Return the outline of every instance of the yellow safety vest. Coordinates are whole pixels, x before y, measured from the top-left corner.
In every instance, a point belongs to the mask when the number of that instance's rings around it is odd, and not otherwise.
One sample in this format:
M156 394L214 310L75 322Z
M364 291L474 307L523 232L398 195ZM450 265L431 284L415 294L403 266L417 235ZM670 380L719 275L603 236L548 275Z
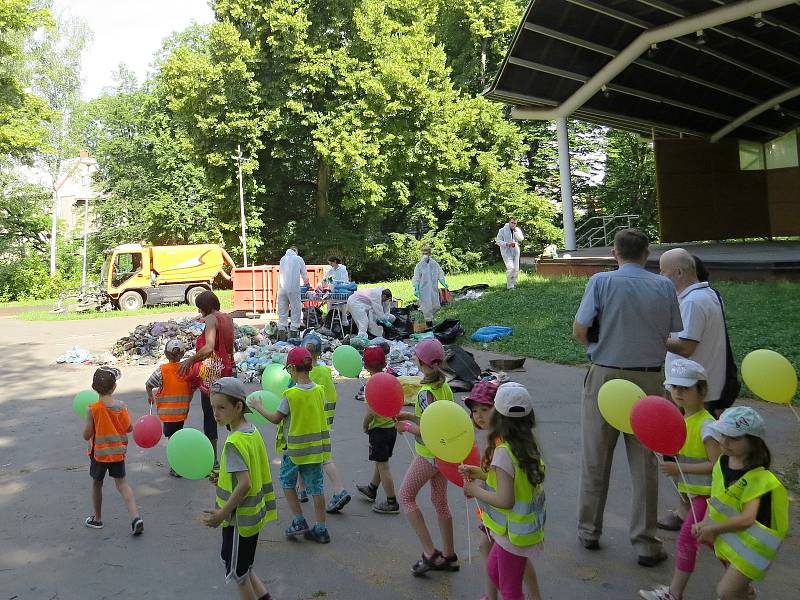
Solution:
M484 525L497 534L507 536L513 545L524 547L531 546L541 543L544 539L544 528L546 519L545 494L543 485L533 486L511 450L509 444L503 442L497 448L505 448L511 457L514 467L514 492L515 502L513 507L509 509L501 509L482 502L482 517ZM494 492L497 488L497 478L495 469L490 469L486 482L486 488Z
M332 375L332 371L329 367L322 365L317 365L310 371L309 376L312 381L323 388L325 399L324 409L329 428L333 424L337 398L337 390Z
M749 471L729 487L725 487L724 479L719 461L716 462L712 476L712 490L708 505L708 517L719 524L741 514L743 505L771 491L771 514L772 522L769 526L756 522L744 530L721 534L716 537L714 547L717 557L732 564L737 570L752 580L762 580L788 531L789 525L789 505L787 492L785 488L773 473L761 467Z
M685 419L687 431L686 440L677 457L681 464L695 464L708 462L709 458L702 437L702 426L709 421L714 421L714 418L707 410L703 409ZM709 496L711 492L711 473L702 474L685 473L686 485L681 479L678 484L679 492L695 495Z
M422 416L423 410L420 405L420 396L429 391L433 396L435 401L443 400L450 401L454 400L453 392L447 383L443 382L440 387L434 387L430 384L423 384L420 389L415 402L415 414L418 418ZM420 434L415 439L415 448L418 455L426 458L433 459L434 455L424 444Z
M227 439L220 460L220 468L216 492L216 505L221 509L233 493L233 474L227 472L227 450L230 445L235 446L247 465L250 479L250 487L247 494L236 508L230 519L223 522L223 526L235 525L241 536L248 537L258 534L267 522L277 519L276 501L272 483L268 457L262 437L258 429L254 427L252 433L232 432Z
M323 463L330 458L331 449L329 428L324 410L325 398L323 388L316 384L312 389L304 390L296 386L284 392L289 402L290 418L288 431L284 431L286 442L285 454L296 464L304 464Z

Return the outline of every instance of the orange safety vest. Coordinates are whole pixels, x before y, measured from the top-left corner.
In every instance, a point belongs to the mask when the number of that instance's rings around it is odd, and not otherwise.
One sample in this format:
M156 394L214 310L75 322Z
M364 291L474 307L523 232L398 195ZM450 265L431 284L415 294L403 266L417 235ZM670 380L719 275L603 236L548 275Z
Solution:
M127 433L131 425L130 417L125 407L120 405L109 407L98 401L89 406L94 424L94 434L92 452L94 459L99 462L117 462L124 461L128 442Z
M157 413L161 422L181 422L186 420L193 391L189 382L179 375L180 362L170 362L160 366L162 377L162 386L155 399Z

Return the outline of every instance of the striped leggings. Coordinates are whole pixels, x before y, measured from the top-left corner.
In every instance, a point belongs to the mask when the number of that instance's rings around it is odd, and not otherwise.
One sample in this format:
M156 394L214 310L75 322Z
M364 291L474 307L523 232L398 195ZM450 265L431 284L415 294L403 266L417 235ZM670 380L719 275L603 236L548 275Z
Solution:
M409 513L419 510L416 498L423 486L430 480L431 486L431 500L439 518L451 518L447 497L447 480L435 466L420 456L415 456L405 475L398 494L398 501L404 512Z

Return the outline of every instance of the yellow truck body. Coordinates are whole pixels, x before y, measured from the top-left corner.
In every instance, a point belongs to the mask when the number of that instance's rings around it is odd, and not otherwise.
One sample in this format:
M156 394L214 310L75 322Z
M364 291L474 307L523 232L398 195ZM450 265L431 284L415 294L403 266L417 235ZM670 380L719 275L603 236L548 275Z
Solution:
M142 306L184 302L191 304L202 291L210 289L215 278L220 274L227 277L223 269L225 265L235 266L231 258L221 246L213 244L162 246L145 246L138 244L125 244L108 251L101 278L101 287L112 303L125 310L133 310Z

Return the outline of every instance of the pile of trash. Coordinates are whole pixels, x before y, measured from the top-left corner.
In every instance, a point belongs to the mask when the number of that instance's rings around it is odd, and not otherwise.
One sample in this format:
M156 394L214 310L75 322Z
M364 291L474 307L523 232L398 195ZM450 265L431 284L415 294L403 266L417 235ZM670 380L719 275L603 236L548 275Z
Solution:
M197 337L204 331L205 324L188 318L160 321L138 326L128 335L119 339L109 352L97 356L85 349L76 346L58 358L57 363L84 364L111 364L124 363L142 366L160 364L166 362L164 351L167 342L172 339L179 339L187 349L187 355L193 353ZM274 322L259 329L249 325L234 325L234 361L238 375L245 382L259 381L263 370L271 363L286 364L286 354L299 342L275 341L277 332ZM382 345L387 353L387 363L401 376L416 376L419 372L414 362L412 346L402 341L393 341L377 338L370 340L354 336L345 341L361 352L368 345ZM332 352L344 342L330 335L328 331L311 329L303 333L317 335L322 341L321 361L328 365L332 365Z

